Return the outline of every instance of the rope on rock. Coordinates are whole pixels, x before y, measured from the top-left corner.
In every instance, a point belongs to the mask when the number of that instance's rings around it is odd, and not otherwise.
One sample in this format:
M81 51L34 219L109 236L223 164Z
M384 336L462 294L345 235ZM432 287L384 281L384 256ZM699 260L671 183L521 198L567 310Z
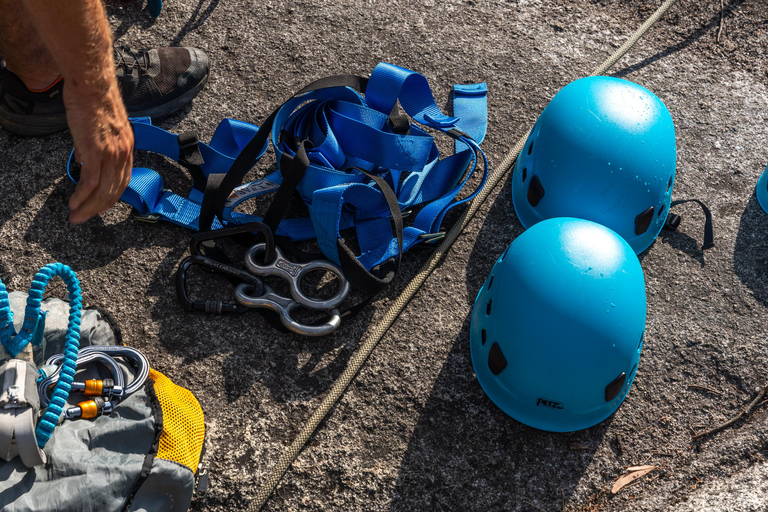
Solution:
M296 438L280 457L276 465L247 508L248 512L260 511L283 476L305 445L357 375L367 359L389 328L440 262L443 257L501 179L511 168L523 148L529 134L530 130L518 140L499 165L492 172L485 187L471 202L468 208L448 233L445 239L403 291L394 301L390 308L378 324L371 329L364 341L350 359L349 363L315 411L299 432ZM627 41L602 64L593 71L592 75L602 75L628 52L636 43L678 0L666 0L633 34Z

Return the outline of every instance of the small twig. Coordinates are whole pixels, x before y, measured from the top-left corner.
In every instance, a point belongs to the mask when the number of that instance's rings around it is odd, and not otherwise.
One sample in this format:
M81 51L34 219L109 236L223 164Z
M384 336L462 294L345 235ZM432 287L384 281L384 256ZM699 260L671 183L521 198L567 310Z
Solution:
M720 43L722 31L723 30L724 18L724 0L720 0L720 20L719 29L717 35L717 43Z
M616 438L618 451L620 456L623 456L626 452L624 448L623 443L620 436L617 433L615 436Z
M584 444L572 443L569 447L570 450L578 451L589 450L589 446L588 444Z
M693 384L687 386L688 389L692 389L704 391L711 394L721 397L723 397L721 393L717 391L707 387Z
M527 501L523 501L522 503L526 504L542 512L547 512L547 511L536 505Z
M709 430L692 436L692 441L697 441L703 438L718 432L734 424L744 417L748 416L753 409L763 400L768 390L768 385L767 385L759 389L757 396L738 414L729 420Z

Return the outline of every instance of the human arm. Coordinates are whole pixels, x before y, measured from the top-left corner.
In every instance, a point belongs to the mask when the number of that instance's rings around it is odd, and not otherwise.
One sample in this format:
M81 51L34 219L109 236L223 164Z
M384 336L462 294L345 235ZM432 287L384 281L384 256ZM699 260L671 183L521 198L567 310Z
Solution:
M68 124L75 144L77 160L83 163L79 183L69 201L71 223L81 223L106 210L116 202L130 181L132 164L133 134L116 80L110 29L101 0L54 1L48 0L22 0L34 25L64 77L63 97L66 109Z

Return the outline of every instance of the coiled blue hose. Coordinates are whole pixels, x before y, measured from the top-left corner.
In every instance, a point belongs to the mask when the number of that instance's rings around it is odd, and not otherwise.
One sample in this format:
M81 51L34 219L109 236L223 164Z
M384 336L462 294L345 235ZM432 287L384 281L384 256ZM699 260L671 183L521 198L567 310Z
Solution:
M38 446L43 448L51 436L58 422L70 392L75 373L80 341L80 330L82 307L82 298L79 282L74 272L67 266L60 263L52 263L43 267L35 276L29 291L24 320L21 331L13 340L13 345L18 345L20 350L32 339L40 314L40 309L44 291L49 281L55 276L60 276L66 284L69 294L70 310L66 338L63 351L65 358L61 366L59 377L47 408L36 429L36 435Z
M15 333L13 326L13 314L10 307L7 290L4 284L0 280L0 341L9 353L11 353L8 347L12 344L12 338ZM15 356L15 354L10 355Z

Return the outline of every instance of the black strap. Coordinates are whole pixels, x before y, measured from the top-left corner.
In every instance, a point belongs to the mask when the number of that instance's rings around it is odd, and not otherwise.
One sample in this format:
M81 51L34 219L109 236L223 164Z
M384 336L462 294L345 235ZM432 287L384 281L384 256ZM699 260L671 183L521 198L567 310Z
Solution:
M702 209L705 215L704 236L704 240L702 250L705 250L715 246L714 245L713 220L711 212L707 206L700 200L696 199L688 199L684 200L679 200L671 202L670 207L671 208L677 205L692 202L697 203ZM680 216L669 212L663 229L676 230L680 223Z
M244 147L227 173L219 175L209 175L208 182L205 188L205 195L201 207L199 222L199 229L204 230L210 229L216 216L222 217L225 204L229 195L235 187L239 186L247 173L251 168L262 149L268 142L272 127L277 114L284 104L274 110L264 122L248 144ZM339 75L323 78L311 83L293 95L286 102L308 92L323 89L337 87L350 87L364 94L368 82L367 78L351 75ZM212 181L215 176L219 177Z
M393 107L391 112L387 120L388 124L394 133L400 135L408 135L410 131L410 120L400 108L399 99Z
M359 261L355 255L340 237L337 241L337 248L343 272L350 282L364 293L373 296L390 283L394 278L399 269L403 248L403 221L396 195L387 182L381 177L359 168L355 168L374 181L382 192L388 205L394 225L396 237L398 241L398 254L396 258L391 258L369 272Z
M179 148L179 163L183 165L189 172L193 180L195 188L201 191L205 190L207 178L201 166L205 163L200 151L199 146L200 141L198 135L194 132L188 131L180 133L177 140Z
M301 180L304 176L310 164L308 156L306 152L307 146L310 150L313 146L309 140L304 140L297 149L296 154L291 160L287 168L283 168L281 172L283 179L277 191L273 197L269 207L263 218L263 222L271 229L273 233L277 232L278 226L289 210L294 194Z

